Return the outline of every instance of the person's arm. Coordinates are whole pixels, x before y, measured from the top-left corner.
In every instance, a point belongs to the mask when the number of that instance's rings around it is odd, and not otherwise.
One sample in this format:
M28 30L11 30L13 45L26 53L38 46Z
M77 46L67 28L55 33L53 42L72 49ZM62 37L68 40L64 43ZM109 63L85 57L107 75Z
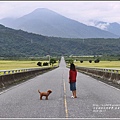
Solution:
M70 82L70 78L71 80L70 74L70 70L69 73L69 84Z
M76 71L76 78L77 76L77 69Z

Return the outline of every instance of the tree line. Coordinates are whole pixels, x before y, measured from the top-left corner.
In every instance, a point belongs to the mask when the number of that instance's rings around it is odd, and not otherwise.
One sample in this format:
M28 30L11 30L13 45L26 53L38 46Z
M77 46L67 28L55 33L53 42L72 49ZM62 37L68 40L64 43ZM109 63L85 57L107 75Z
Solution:
M116 39L112 38L106 38L108 39L102 38L91 38L83 39L77 38L79 39L69 38L50 37L35 34L22 31L23 30L16 30L12 29L2 26L0 26L0 57L37 57L44 56L48 54L52 56L68 56L72 54L75 55L116 55L120 55L120 38Z

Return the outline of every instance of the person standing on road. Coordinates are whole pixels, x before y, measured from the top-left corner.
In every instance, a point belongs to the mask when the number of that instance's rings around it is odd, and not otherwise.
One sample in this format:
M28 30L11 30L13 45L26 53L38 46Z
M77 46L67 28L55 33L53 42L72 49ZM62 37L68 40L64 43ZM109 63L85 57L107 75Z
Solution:
M76 93L76 83L77 71L74 64L72 63L71 62L69 73L69 77L70 89L72 92L73 96L70 97L74 98L77 98Z

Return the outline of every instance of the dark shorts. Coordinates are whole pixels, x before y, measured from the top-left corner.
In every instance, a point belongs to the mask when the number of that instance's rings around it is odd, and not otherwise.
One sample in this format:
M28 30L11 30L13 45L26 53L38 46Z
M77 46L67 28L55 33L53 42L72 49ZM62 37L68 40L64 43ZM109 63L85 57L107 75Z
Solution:
M74 83L70 83L70 90L72 91L76 90L76 82L72 82Z

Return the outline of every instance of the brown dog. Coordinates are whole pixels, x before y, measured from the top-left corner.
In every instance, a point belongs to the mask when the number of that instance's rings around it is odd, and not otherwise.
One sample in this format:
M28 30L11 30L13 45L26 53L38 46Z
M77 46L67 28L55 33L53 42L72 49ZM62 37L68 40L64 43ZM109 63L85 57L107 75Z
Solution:
M46 100L48 100L48 97L51 92L52 94L52 90L48 90L47 92L40 92L38 89L38 91L40 94L40 100L42 100L42 97L45 96L46 96Z

